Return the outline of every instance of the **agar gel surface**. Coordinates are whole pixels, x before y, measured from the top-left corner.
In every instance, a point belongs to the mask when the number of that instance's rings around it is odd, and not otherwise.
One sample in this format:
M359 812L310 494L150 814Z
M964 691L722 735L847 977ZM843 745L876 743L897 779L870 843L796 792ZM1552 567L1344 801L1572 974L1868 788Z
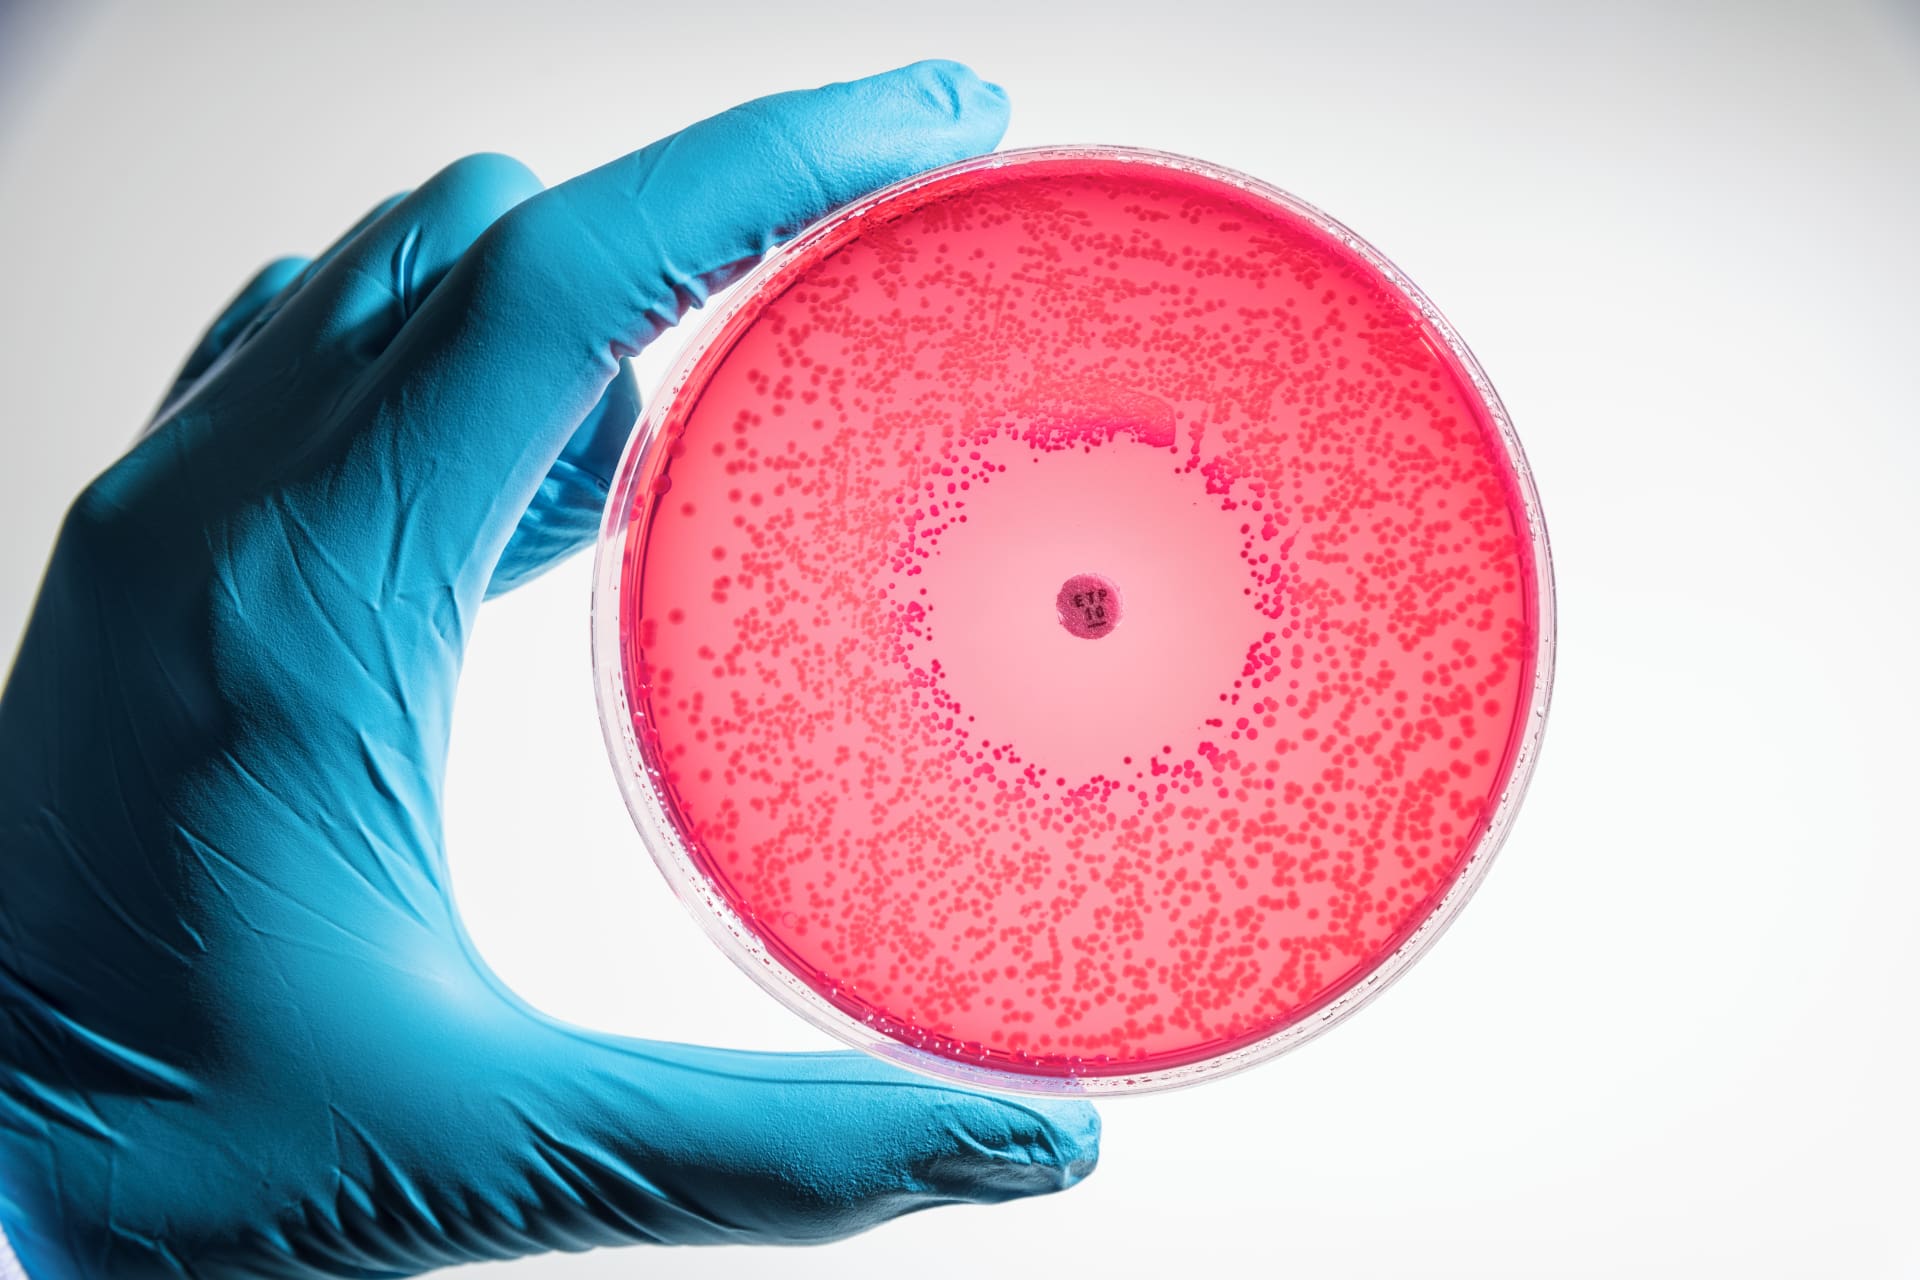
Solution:
M1114 1075L1195 1064L1269 1036L1323 1007L1387 958L1432 911L1488 825L1524 731L1538 623L1525 511L1497 428L1442 338L1362 256L1307 218L1211 177L1096 158L972 171L875 207L787 264L701 358L660 429L654 474L626 518L645 522L622 562L622 662L635 729L671 816L702 872L782 966L858 1022L943 1057L1031 1076Z

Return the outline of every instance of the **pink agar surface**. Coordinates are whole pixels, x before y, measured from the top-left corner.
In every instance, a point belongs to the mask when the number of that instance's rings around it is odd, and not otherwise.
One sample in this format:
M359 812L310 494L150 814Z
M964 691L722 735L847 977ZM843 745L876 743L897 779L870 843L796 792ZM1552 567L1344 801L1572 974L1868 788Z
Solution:
M1026 1076L1116 1075L1195 1064L1270 1036L1322 1008L1387 958L1433 910L1487 827L1525 729L1538 619L1525 509L1495 424L1441 337L1364 258L1303 216L1206 176L1095 157L961 173L876 208L790 262L705 353L662 424L653 475L626 516L645 523L623 560L622 661L635 732L697 866L779 963L853 1019L922 1050ZM1094 579L1124 595L1125 620L1096 635L1064 624L1064 587Z

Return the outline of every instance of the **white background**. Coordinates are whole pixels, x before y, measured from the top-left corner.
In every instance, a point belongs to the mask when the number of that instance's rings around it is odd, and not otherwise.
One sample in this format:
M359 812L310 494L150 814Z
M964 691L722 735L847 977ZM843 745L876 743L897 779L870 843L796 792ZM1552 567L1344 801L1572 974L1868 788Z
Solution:
M1920 1274L1920 1031L1917 1024L1920 750L1915 485L1920 478L1920 13L1872 3L1473 5L906 3L805 8L704 1L580 4L0 6L0 637L17 636L64 503L125 444L204 321L253 268L283 251L314 251L374 201L473 149L509 150L553 182L739 99L939 55L967 60L1012 91L1012 145L1099 140L1183 150L1254 173L1322 205L1393 256L1458 324L1512 409L1538 474L1560 575L1561 671L1543 762L1506 852L1452 932L1404 982L1359 1017L1293 1056L1191 1091L1107 1105L1103 1167L1069 1195L995 1209L938 1210L818 1251L609 1253L504 1264L511 1276L971 1276L999 1271L1312 1277L1909 1276ZM681 913L632 833L601 747L589 680L587 559L488 609L471 653L456 730L449 821L458 897L483 950L529 998L566 1018L635 1033L768 1048L823 1042L731 968Z

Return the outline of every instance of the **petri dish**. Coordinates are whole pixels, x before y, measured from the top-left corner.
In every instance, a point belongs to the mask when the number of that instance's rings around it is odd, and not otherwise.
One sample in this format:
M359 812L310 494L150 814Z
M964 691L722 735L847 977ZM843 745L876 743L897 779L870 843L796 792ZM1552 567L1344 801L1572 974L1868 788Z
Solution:
M1449 923L1485 872L1518 807L1541 740L1552 679L1553 591L1545 526L1520 443L1484 372L1434 306L1378 251L1314 207L1257 180L1183 156L1090 145L1002 153L928 172L833 213L769 257L717 308L671 370L623 456L598 545L593 630L598 701L615 770L647 850L710 936L763 987L827 1033L909 1067L969 1084L1032 1093L1146 1092L1215 1077L1301 1044L1385 988Z

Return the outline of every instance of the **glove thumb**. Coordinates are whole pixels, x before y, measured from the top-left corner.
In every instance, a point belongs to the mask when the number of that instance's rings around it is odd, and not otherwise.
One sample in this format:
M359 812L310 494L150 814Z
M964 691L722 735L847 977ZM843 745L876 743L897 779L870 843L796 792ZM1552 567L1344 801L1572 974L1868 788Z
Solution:
M513 1085L525 1100L513 1138L527 1183L508 1198L543 1206L541 1220L528 1225L545 1248L574 1249L615 1242L810 1243L837 1240L914 1210L948 1203L991 1203L1061 1190L1083 1179L1097 1162L1099 1118L1087 1103L987 1096L918 1076L860 1053L765 1054L629 1040L561 1028L534 1073Z

